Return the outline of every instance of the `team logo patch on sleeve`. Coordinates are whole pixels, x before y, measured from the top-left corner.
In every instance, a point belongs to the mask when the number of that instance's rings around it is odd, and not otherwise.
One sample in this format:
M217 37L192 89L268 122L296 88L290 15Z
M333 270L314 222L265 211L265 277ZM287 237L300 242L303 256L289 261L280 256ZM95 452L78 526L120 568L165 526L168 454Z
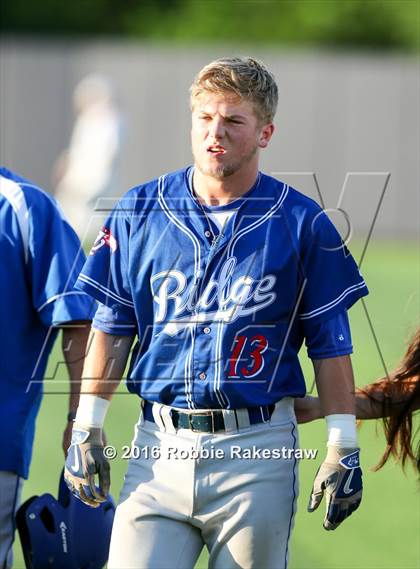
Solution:
M115 238L112 234L110 230L104 227L102 228L97 237L90 252L90 255L94 255L98 250L104 246L108 246L113 254L117 250L118 246L117 240Z

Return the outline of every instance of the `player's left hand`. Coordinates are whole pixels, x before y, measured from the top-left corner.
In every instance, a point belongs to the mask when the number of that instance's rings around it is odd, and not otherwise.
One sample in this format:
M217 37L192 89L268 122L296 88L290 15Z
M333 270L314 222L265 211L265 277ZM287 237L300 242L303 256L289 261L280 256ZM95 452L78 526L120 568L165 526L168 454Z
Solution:
M334 530L359 507L362 496L362 472L360 466L358 448L343 448L330 446L328 450L327 457L318 470L313 486L307 511L312 512L317 509L325 493L326 497L326 514L324 519L323 526L326 530Z

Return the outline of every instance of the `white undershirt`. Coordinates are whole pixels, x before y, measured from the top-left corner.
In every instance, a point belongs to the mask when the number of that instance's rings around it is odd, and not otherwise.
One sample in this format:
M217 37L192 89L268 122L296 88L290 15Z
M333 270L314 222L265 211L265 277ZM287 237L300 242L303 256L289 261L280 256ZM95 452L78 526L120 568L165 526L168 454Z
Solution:
M207 214L211 219L217 225L220 230L222 230L225 225L229 220L236 212L236 208L231 210L219 211L216 212L207 210Z

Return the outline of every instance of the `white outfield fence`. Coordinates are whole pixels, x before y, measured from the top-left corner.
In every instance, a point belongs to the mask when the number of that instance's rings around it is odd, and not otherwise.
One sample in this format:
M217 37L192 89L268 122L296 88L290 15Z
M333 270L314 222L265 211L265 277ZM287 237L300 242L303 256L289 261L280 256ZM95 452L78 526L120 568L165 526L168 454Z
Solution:
M119 41L87 42L65 40L53 42L4 38L0 42L0 162L52 191L51 173L55 160L68 144L73 122L71 95L74 87L83 76L94 71L108 75L115 84L125 117L125 139L114 193L117 197L132 186L190 163L188 88L195 73L208 61L222 55L251 54L263 60L276 75L280 91L280 99L276 122L277 130L269 147L263 154L262 167L268 173L273 173L318 200L321 191L325 207L333 209L340 205L350 220L351 228L362 237L367 235L376 214L375 236L412 238L418 230L420 133L419 124L420 81L417 57L385 54L343 54L320 52L261 51L257 49L160 47ZM334 220L344 232L348 223L343 214L331 214Z

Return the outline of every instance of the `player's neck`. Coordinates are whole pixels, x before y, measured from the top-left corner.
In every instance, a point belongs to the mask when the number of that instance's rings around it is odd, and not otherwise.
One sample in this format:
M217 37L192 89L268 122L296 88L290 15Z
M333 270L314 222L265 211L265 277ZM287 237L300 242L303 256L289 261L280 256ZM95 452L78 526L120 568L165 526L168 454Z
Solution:
M218 179L205 175L196 167L193 176L193 185L195 194L202 203L211 206L225 205L247 193L255 183L258 175L258 169L256 168L244 173L242 172L237 172L223 179Z

